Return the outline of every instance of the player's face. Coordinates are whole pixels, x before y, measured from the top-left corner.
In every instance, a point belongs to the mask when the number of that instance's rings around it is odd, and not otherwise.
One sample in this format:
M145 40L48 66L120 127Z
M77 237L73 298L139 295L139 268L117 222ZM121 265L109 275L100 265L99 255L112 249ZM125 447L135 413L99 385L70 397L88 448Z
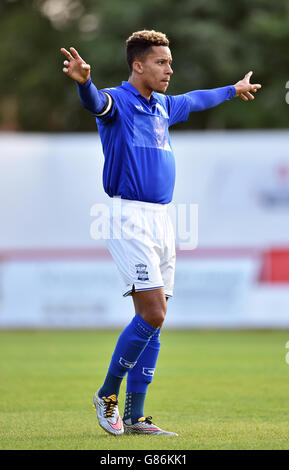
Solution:
M169 47L165 46L152 46L151 50L145 57L144 61L141 62L142 70L141 76L143 85L149 90L158 92L165 93L168 87L171 75L174 73L171 67L172 62L172 58L171 53Z

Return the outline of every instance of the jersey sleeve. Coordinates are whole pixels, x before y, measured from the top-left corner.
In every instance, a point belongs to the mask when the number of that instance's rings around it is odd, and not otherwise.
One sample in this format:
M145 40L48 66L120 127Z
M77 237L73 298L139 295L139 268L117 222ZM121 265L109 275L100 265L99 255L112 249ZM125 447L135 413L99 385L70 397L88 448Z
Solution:
M84 108L88 109L94 117L101 119L111 118L115 111L115 104L113 99L111 95L108 91L104 90L98 90L92 82L90 78L84 85L77 83L79 96L81 102Z
M235 97L236 93L236 90L234 86L225 86L225 87L203 90L197 90L186 93L186 94L190 101L190 112L200 111L214 107L220 104L225 101L229 100Z
M225 101L233 98L236 94L236 90L234 86L227 86L213 89L191 91L181 95L172 96L168 95L167 98L167 105L169 117L169 126L187 120L190 112L202 111L218 105Z
M177 123L182 122L187 120L190 112L190 103L188 98L185 93L180 95L166 95L167 103L167 109L169 117L169 126Z

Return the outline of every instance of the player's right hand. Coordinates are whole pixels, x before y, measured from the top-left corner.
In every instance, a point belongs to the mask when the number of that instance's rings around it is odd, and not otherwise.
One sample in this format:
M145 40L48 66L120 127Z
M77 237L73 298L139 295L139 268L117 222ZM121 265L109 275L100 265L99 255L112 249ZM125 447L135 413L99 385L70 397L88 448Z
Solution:
M64 65L63 72L71 78L75 80L81 84L83 84L89 80L90 76L90 65L83 60L78 53L75 48L71 47L69 48L71 53L64 48L60 49L62 53L66 56L67 60L64 61Z
M250 71L245 75L243 79L239 81L234 85L236 90L236 96L240 96L242 100L246 101L250 100L254 100L254 96L251 92L255 93L261 88L261 84L252 84L250 83L250 79L254 71Z

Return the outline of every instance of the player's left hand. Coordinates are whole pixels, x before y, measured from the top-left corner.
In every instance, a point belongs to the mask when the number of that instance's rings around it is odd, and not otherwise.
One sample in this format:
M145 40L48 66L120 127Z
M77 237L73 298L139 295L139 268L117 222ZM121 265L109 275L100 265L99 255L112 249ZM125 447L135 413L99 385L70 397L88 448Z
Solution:
M250 79L253 73L252 70L245 75L243 79L239 81L234 85L236 89L236 96L240 96L244 101L253 100L254 100L254 96L253 96L252 92L255 93L261 88L261 84L252 84L250 83Z

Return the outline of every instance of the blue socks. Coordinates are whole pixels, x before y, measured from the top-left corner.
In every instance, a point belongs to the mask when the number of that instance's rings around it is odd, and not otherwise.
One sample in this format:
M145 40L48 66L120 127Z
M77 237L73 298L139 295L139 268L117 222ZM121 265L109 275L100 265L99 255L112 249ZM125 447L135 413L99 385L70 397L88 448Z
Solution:
M128 326L124 329L119 338L114 351L105 381L99 392L100 397L114 394L118 395L121 383L124 376L136 366L139 358L142 354L149 342L152 336L159 332L159 328L153 328L152 326L142 319L140 315L136 314ZM148 379L152 373L151 371L146 370ZM152 366L148 365L143 367L149 368Z
M133 424L137 422L140 417L144 417L144 403L148 386L152 381L158 356L160 348L160 342L159 338L160 330L158 330L150 339L147 345L133 369L128 372L127 379L127 385L125 407L123 420L128 424Z
M139 421L137 420L141 417L144 417L144 406L146 395L146 393L139 393L127 392L126 394L125 407L124 413L123 420L126 424L134 424Z
M103 385L99 391L98 394L101 399L103 396L108 397L111 395L116 394L114 395L118 396L121 384L123 379L119 377L117 377L113 375L108 371Z
M148 386L152 381L160 348L160 339L159 341L160 330L158 330L150 339L146 347L134 368L129 371L127 377L127 393L146 393Z

